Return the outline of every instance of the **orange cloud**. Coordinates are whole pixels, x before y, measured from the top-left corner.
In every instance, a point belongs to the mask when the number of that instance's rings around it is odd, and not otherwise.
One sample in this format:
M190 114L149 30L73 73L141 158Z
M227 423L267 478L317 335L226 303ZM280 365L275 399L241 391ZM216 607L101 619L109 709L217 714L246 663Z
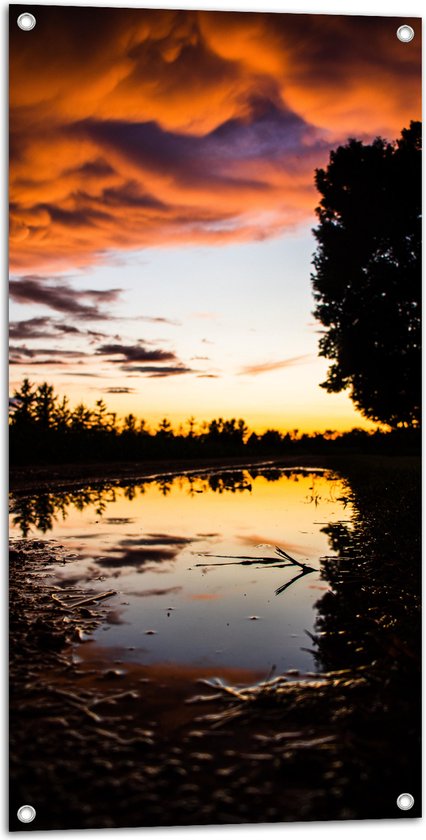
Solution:
M294 366L306 362L312 358L309 354L305 354L305 355L274 361L244 366L240 371L240 375L257 375Z
M417 35L410 45L398 43L394 18L55 7L41 7L37 24L29 37L12 22L10 58L11 122L11 268L17 272L63 270L105 259L109 251L188 243L217 244L275 236L311 217L316 201L312 170L326 163L331 145L345 141L348 135L370 138L381 132L393 139L420 111L420 23L411 20Z

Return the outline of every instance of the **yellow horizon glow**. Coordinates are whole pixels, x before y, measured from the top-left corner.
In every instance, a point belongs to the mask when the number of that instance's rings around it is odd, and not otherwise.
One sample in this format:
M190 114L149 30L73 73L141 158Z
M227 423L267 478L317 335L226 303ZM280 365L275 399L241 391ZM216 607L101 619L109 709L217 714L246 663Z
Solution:
M172 389L168 386L170 396L166 403L157 399L162 405L148 408L143 395L94 394L88 387L79 387L77 395L73 386L68 387L54 383L55 377L45 376L29 377L36 386L45 381L54 385L55 393L60 397L69 396L71 410L82 402L90 409L94 409L96 400L102 398L110 412L116 414L118 426L122 425L126 416L133 413L137 422L144 420L148 429L153 433L164 418L170 422L175 433L182 427L184 432L188 432L188 420L194 417L196 433L200 431L202 425L216 419L243 419L251 432L261 435L271 429L278 431L282 434L292 433L297 429L300 434L324 433L329 430L340 433L350 431L355 428L373 431L382 426L363 417L354 407L346 394L328 394L318 387L320 406L307 404L302 407L295 405L286 409L277 406L272 410L264 409L233 401L221 401L220 408L215 409L212 404L207 404L202 407L194 398L188 405L188 409L184 411L173 402L173 392L179 402L179 389ZM22 379L10 382L11 392L21 387Z

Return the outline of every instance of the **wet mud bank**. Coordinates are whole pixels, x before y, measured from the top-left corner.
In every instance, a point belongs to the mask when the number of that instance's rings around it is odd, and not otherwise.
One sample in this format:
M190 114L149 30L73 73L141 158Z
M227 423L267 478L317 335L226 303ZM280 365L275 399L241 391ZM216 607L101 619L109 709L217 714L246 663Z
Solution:
M25 467L11 466L10 473L10 490L19 495L34 492L45 492L51 489L59 490L89 484L93 486L105 482L117 484L155 478L159 476L176 476L189 473L210 473L217 470L240 469L272 465L286 467L303 466L323 466L326 460L323 456L305 456L295 455L283 457L242 458L235 457L231 458L171 460L133 462L118 462L83 464L64 464L26 465Z

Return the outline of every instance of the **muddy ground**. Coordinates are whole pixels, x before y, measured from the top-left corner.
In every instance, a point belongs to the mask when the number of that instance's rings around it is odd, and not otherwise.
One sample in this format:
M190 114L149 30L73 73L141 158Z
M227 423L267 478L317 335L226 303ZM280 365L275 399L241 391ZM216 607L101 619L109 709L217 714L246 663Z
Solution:
M148 668L98 659L95 655L80 657L93 628L108 618L107 600L71 609L60 605L86 599L89 592L55 587L48 566L67 559L65 550L46 541L14 541L11 548L11 830L158 825L209 824L276 821L330 816L330 789L334 800L333 813L351 817L350 809L341 808L342 782L335 741L328 728L283 721L269 720L225 720L229 708L215 688L191 682L191 674L178 683L163 672L147 676ZM34 822L24 827L14 816L22 803L34 804L37 814ZM329 790L311 790L326 757ZM303 760L309 749L310 769L308 781Z

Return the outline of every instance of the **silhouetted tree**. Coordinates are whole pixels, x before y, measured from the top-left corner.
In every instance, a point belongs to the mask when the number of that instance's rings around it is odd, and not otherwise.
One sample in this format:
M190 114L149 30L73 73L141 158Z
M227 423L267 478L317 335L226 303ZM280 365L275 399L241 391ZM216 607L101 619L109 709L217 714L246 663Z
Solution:
M68 397L64 396L59 404L55 405L54 420L54 426L57 430L66 431L69 425L71 417L71 411L69 407L69 402Z
M321 224L313 231L319 245L314 258L313 290L316 303L315 316L326 328L320 342L320 354L333 362L322 386L330 392L339 392L348 388L355 406L368 418L394 426L418 424L420 416L420 305L421 283L420 247L421 237L421 124L413 121L394 144L378 138L370 145L354 140L332 152L327 169L316 170L315 183L322 197L316 212Z
M188 433L188 437L192 439L194 437L195 431L196 419L192 416L187 420L187 424L189 429Z
M158 424L157 437L164 439L168 439L172 437L173 433L172 426L170 422L166 417Z
M263 434L261 439L264 447L272 450L276 448L280 448L282 441L282 436L277 430L269 429Z
M137 418L131 413L124 418L123 425L123 433L134 436L136 434L136 430Z
M87 431L91 426L93 415L92 410L86 407L83 403L79 403L72 412L70 420L70 425L72 430L78 432Z
M107 432L111 432L115 430L116 420L116 414L109 412L104 400L101 399L96 401L95 408L93 415L93 428L98 431Z
M34 421L34 408L36 396L35 387L26 377L22 383L21 387L13 392L11 423L17 427L26 427Z
M53 386L45 382L38 387L36 392L34 414L35 420L45 429L53 427L57 398L56 394L55 396Z

